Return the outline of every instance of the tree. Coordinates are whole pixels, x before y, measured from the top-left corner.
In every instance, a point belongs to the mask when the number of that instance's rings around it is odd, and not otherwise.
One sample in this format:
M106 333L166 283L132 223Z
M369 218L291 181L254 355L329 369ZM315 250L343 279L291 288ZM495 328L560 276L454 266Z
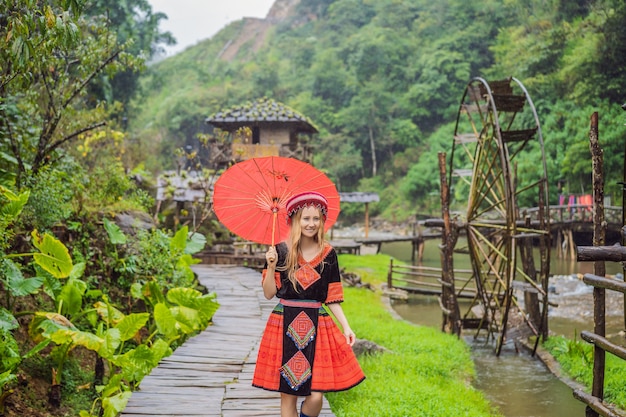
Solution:
M84 0L70 0L41 3L28 0L13 0L0 3L0 15L3 20L0 25L0 71L0 171L15 172L17 188L23 187L26 173L36 175L42 167L55 161L62 153L62 147L86 132L106 124L106 104L101 102L90 102L86 100L87 88L99 74L105 73L111 76L121 69L136 67L141 61L124 52L125 46L117 42L115 33L110 32L106 26L96 20L83 18Z
M117 0L113 2L105 0L91 0L85 11L85 15L101 21L116 37L118 43L127 45L126 51L134 56L141 56L149 60L165 52L163 45L174 45L176 41L170 32L160 32L159 25L162 20L167 19L166 15L160 12L154 13L148 0ZM101 76L91 90L101 100L105 100L109 102L119 101L126 105L137 90L138 80L141 72L128 68L120 71L112 77Z

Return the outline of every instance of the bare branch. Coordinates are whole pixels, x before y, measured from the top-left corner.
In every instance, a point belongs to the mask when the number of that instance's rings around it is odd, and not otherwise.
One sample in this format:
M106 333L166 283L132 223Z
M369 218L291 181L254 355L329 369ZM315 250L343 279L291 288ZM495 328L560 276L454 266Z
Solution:
M67 107L72 101L91 81L95 76L99 73L108 65L116 59L121 52L121 50L118 50L115 52L104 61L85 79L83 81L75 90L66 101L61 108Z

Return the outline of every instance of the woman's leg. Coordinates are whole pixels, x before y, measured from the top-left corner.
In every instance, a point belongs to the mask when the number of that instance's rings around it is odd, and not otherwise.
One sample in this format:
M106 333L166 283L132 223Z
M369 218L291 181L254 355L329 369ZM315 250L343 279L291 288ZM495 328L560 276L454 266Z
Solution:
M297 417L297 396L291 395L289 394L281 393L281 417Z
M322 408L323 394L324 393L320 392L312 391L310 397L309 395L302 404L301 409L301 415L309 417L317 417L320 413Z

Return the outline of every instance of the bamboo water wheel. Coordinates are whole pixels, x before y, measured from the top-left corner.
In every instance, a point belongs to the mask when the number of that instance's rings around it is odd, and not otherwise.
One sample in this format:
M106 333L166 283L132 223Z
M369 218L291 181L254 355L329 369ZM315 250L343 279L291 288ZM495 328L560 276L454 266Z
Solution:
M549 260L549 227L547 171L541 130L536 110L526 89L518 79L510 78L501 81L489 82L481 78L474 78L467 84L458 111L448 175L452 203L467 210L457 215L456 222L467 237L455 243L454 257L469 256L474 282L478 290L464 314L465 307L461 307L461 324L464 329L475 329L476 338L482 333L496 341L496 354L499 356L503 343L520 335L547 335L547 323ZM539 207L532 215L524 211L521 207ZM533 256L533 245L540 248L540 257Z

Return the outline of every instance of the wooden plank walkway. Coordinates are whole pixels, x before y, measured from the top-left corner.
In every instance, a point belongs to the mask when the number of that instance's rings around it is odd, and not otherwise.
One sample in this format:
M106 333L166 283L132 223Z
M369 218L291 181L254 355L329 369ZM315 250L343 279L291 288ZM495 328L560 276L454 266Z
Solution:
M133 393L121 417L165 416L170 417L180 416L209 417L280 416L280 394L252 387L251 383L260 339L268 316L276 303L276 299L268 301L264 298L260 284L261 276L258 271L240 266L199 264L193 267L201 283L210 291L216 292L220 307L213 318L213 323L204 331L186 342L170 356L164 359L141 383L139 389ZM320 417L335 417L325 399Z

